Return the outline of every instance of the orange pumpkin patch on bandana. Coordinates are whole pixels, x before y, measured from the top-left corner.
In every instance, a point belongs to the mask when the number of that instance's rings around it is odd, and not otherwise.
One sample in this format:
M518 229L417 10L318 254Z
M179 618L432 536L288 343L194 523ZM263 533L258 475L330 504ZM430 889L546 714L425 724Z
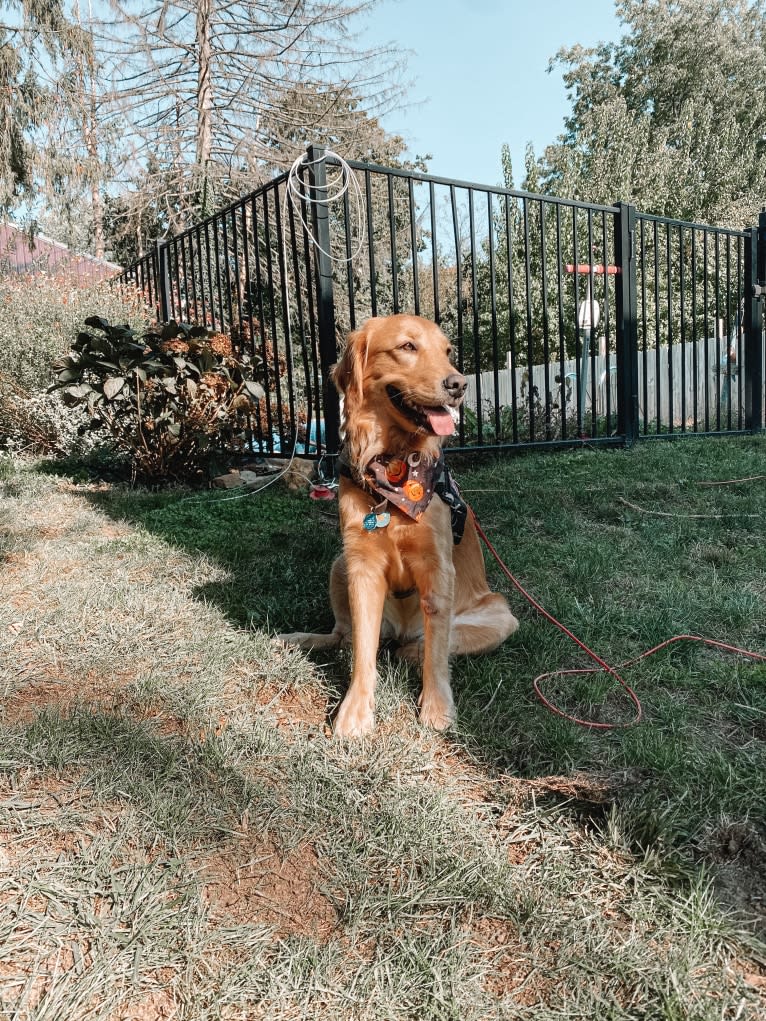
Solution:
M420 519L435 494L450 507L454 543L461 542L467 514L467 509L445 463L443 455L434 463L423 460L418 452L410 455L407 459L383 454L371 460L367 465L363 477L357 477L341 454L339 467L341 472L354 480L369 492L383 501L367 517L375 520L372 528L365 524L365 529L372 530L386 527L390 518L389 513L384 513L386 504L399 510L416 522Z
M424 487L420 482L413 480L409 480L403 485L404 492L408 499L415 503L417 503L422 500L425 492Z

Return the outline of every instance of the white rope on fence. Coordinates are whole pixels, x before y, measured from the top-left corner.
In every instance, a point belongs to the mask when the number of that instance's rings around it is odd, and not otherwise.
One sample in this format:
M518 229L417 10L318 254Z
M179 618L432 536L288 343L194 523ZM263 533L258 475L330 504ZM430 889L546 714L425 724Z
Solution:
M308 153L304 153L295 160L288 173L285 197L285 212L287 207L286 203L288 198L297 213L310 242L332 262L343 263L352 262L362 249L365 240L363 228L365 221L362 191L359 182L347 162L332 150L326 149L322 160L309 160ZM361 225L356 246L350 255L338 256L326 251L314 235L311 225L304 216L301 207L304 202L309 208L321 204L331 205L342 200L347 193L354 199L356 221ZM320 199L311 195L311 186L306 186L299 172L303 168L315 165L328 157L337 161L337 167L331 164L335 174L327 179L325 196Z
M365 220L362 190L360 184L347 162L332 150L326 149L323 159L329 157L337 161L336 174L327 181L324 197L318 198L311 194L311 185L306 185L299 171L320 162L312 159L305 152L295 159L288 172L282 206L282 223L287 224L289 206L296 213L311 245L334 263L351 263L362 249L365 239ZM304 203L308 208L322 204L329 206L341 201L348 194L353 198L356 220L360 225L358 242L350 255L338 256L326 251L315 236L312 225L303 214ZM297 421L294 440L288 461L280 471L258 488L218 499L215 504L258 494L282 478L290 471L296 456L298 441ZM289 274L285 274L284 288L285 302L286 350L290 373L290 378L294 378ZM325 479L324 485L334 484Z

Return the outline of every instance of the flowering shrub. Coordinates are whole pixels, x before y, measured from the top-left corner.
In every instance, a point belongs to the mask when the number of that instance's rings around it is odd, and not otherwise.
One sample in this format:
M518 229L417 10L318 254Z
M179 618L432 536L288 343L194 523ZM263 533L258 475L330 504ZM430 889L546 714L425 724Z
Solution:
M67 407L86 408L90 419L80 428L84 433L107 429L118 449L129 453L136 476L148 481L187 479L204 471L223 441L245 431L250 413L257 413L258 403L266 394L254 377L255 365L245 356L234 354L230 339L222 334L211 334L205 327L191 327L171 322L160 329L139 335L129 325L113 325L102 317L89 317L84 324L91 329L79 334L70 354L52 363L56 379L51 389L60 391Z

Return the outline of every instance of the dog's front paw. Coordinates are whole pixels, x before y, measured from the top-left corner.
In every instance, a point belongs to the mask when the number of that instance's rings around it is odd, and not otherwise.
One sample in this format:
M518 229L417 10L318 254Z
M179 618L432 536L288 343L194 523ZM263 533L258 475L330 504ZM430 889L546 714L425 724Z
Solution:
M301 633L296 632L294 633L280 633L275 636L276 640L286 645L299 645L303 637L306 637Z
M454 722L456 718L456 712L451 690L447 684L446 688L422 693L419 702L421 723L435 730L440 731L448 729Z
M334 631L328 634L319 634L299 632L277 634L276 639L286 645L296 647L304 651L321 650L334 648L343 643L345 637L342 632Z
M355 696L349 693L343 701L335 719L333 729L334 736L338 738L358 738L372 732L375 726L374 709L374 703L371 698Z

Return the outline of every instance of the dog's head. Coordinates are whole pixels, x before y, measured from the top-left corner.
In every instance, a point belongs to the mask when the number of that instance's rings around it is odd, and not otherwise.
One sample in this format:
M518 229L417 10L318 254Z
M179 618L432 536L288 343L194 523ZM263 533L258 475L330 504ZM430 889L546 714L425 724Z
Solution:
M468 385L451 362L452 350L449 340L435 324L416 315L400 315L370 319L350 335L343 356L333 371L333 380L343 396L346 437L352 461L361 467L377 454L418 450L435 457L444 438L453 434L459 408Z

